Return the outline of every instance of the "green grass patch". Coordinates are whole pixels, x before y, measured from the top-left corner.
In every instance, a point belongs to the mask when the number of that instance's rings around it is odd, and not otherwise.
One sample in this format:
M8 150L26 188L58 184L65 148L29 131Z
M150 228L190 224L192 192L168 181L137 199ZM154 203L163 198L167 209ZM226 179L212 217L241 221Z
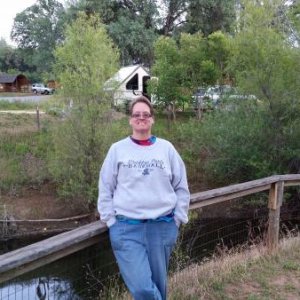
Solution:
M0 100L0 110L23 110L34 109L36 108L36 104L31 102L26 102L16 101L12 102L5 100Z

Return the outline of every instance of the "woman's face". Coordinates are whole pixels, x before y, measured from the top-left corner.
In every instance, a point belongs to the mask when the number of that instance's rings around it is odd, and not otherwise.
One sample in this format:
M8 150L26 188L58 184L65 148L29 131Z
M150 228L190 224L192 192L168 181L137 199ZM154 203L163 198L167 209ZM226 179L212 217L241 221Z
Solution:
M150 108L145 103L139 102L134 105L134 106L132 110L132 115L131 113L129 124L131 125L133 132L133 134L139 134L144 135L151 134L151 128L154 122L153 116L151 115Z

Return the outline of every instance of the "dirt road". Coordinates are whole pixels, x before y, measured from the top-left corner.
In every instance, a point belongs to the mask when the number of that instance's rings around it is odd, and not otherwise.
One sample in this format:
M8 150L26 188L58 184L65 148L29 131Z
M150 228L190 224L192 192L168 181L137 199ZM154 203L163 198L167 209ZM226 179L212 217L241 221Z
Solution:
M36 110L0 110L0 113L9 114L35 114L37 113ZM39 111L39 114L45 114L45 112L41 111Z
M2 98L0 94L0 100L2 100L10 102L30 102L37 103L51 99L52 96L53 98L53 95L37 95L21 96L3 97Z

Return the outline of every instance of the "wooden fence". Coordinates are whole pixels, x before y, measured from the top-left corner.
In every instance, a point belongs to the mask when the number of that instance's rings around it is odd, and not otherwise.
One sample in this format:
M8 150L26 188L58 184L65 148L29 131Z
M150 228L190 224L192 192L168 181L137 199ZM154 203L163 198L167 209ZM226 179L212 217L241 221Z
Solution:
M0 256L0 283L7 281L20 275L52 262L66 256L97 243L100 242L100 235L107 231L107 227L99 221L97 221L65 233L60 234L44 240L5 254ZM283 200L284 187L300 185L300 174L292 175L277 175L261 179L202 192L192 194L191 197L190 209L195 209L223 202L264 191L269 191L269 198L268 202L269 214L269 221L267 239L267 245L271 251L277 248L279 235L280 208Z

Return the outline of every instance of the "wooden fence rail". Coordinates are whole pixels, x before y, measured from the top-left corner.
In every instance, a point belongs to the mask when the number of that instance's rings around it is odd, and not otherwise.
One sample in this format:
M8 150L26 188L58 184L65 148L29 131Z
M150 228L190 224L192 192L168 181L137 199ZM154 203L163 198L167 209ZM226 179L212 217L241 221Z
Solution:
M104 233L107 229L105 225L99 221L97 221L65 233L60 234L44 240L5 254L0 256L0 283L7 281L20 275L52 262L66 256L97 243L100 241L100 235ZM270 250L276 249L278 243L279 231L280 209L282 203L284 188L286 186L291 186L300 185L300 174L293 174L291 175L277 175L261 179L202 192L191 194L191 200L190 209L194 209L211 205L223 202L264 191L269 191L269 199L268 203L269 213L269 222L267 240L267 244Z

